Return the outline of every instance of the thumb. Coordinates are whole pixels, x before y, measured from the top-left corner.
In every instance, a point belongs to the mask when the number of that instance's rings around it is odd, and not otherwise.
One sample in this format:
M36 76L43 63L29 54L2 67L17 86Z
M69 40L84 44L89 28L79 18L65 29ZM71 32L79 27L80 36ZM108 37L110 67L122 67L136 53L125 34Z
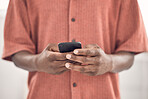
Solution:
M54 43L51 43L47 45L46 50L55 52L59 52L58 44Z

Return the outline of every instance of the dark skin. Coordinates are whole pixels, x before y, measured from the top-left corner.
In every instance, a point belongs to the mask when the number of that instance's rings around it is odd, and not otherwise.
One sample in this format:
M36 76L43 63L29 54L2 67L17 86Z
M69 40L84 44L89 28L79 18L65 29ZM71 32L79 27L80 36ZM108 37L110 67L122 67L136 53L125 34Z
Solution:
M57 44L50 44L39 54L34 55L26 51L21 51L17 53L12 56L12 60L17 67L24 69L31 72L34 71L43 72L55 75L62 74L64 72L70 70L65 67L65 63L70 62L68 63L73 63L78 64L80 63L69 61L71 60L66 59L66 54L68 53L59 53L58 47Z
M84 46L85 47L81 49L77 49L72 52L64 53L60 53L57 44L50 44L39 54L34 55L26 51L21 51L17 53L12 56L12 60L17 67L19 67L28 71L34 71L43 72L55 75L58 75L63 73L69 70L74 70L80 72L85 75L92 76L101 75L108 72L113 72L113 73L122 71L127 69L131 67L133 63L134 59L134 54L133 54L129 52L121 52L114 54L107 54L96 44L91 44Z
M75 49L73 53L76 55L71 54L67 54L66 57L68 59L73 61L83 63L79 65L78 65L71 63L66 63L65 66L70 69L73 70L78 71L86 75L93 76L101 75L106 73L109 72L115 73L128 69L132 66L134 59L134 54L129 52L119 52L115 54L107 54L96 44L88 44L90 45L86 45L83 49Z

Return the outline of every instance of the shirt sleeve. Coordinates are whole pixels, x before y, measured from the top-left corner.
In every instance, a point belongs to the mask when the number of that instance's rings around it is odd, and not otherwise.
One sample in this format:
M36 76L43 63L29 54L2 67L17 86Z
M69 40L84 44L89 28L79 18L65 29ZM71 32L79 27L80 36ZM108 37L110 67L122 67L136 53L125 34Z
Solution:
M21 51L23 50L28 51L32 53L35 53L35 45L32 40L31 37L31 33L30 24L28 16L26 3L25 0L10 0L8 7L5 21L4 30L4 45L2 59L10 61L12 61L11 58L11 56L17 52Z
M115 53L120 51L124 51L133 52L136 54L143 52L144 52L148 51L148 39L146 34L146 30L145 29L143 20L139 6L137 0L122 0L121 7L119 15L117 27L116 42L116 48Z

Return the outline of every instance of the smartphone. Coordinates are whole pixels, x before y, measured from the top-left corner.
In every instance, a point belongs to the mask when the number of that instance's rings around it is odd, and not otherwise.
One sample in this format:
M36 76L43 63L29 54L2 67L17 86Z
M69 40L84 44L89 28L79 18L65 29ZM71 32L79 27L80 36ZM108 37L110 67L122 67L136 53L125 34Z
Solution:
M66 42L58 43L58 45L60 53L70 52L75 50L76 49L81 49L82 47L81 46L81 42L76 42L72 41L74 42Z

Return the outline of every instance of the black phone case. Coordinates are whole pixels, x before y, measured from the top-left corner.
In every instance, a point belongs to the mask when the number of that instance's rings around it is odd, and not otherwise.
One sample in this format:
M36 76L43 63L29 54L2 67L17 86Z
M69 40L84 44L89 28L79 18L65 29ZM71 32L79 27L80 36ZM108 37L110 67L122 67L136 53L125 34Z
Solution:
M59 50L61 53L70 52L75 50L76 49L80 49L81 47L81 43L79 42L62 42L64 43L60 43L58 44Z

